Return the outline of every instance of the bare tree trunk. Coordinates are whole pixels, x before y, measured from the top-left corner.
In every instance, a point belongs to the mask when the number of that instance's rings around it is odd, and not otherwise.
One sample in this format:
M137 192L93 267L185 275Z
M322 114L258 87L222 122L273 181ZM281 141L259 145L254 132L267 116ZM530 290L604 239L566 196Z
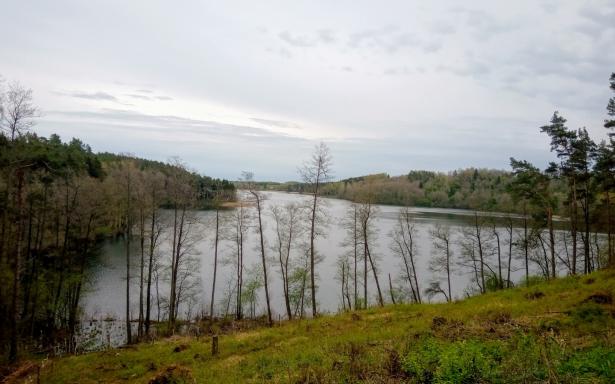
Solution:
M412 229L411 227L409 213L406 211L404 214L404 221L402 221L402 225L405 224L405 229L408 236L408 242L405 236L403 236L404 244L408 253L412 269L412 275L414 279L415 293L418 304L422 302L420 294L420 290L416 271L416 267L414 261L414 252L413 247L414 239L412 233ZM403 227L401 231L404 231Z
M498 287L499 289L503 289L502 269L501 256L501 250L500 237L494 223L493 227L493 231L494 235L496 238L497 247L498 267Z
M529 256L528 229L528 225L527 214L525 208L525 204L524 206L524 242L523 240L524 246L524 254L525 268L526 286L529 286Z
M237 276L236 309L236 320L241 320L243 316L242 309L242 298L243 276L243 237L244 225L243 221L244 217L243 209L243 205L240 205L237 218L236 227L236 234L237 258Z
M555 247L555 243L553 223L553 213L551 207L548 210L548 217L549 237L550 245L551 267L551 276L554 280L556 276L556 266Z
M368 306L368 286L367 282L368 266L367 267L368 254L367 249L366 242L364 242L364 255L363 259L364 263L363 279L364 283L364 308L366 309Z
M585 236L586 240L584 244L585 257L586 263L586 273L590 273L594 270L591 262L590 251L590 233L591 229L589 199L589 178L586 178L585 185L584 201L583 208L585 232Z
M475 211L475 224L476 236L478 245L480 264L480 270L481 288L482 294L486 292L484 273L484 258L481 237L481 232L478 219L478 215Z
M177 229L178 229L177 238L176 236L175 255L172 261L171 271L170 304L169 313L170 311L169 320L169 328L171 333L175 333L177 315L179 304L178 299L179 297L177 289L178 277L180 261L182 253L185 225L186 206L182 204L180 217Z
M264 281L264 285L266 300L268 320L268 324L271 326L273 323L270 305L269 290L268 286L267 269L265 250L264 243L264 239L261 215L261 199L257 192L252 191L257 203L258 224L258 228L260 237L260 243L261 253L263 268Z
M341 268L341 285L340 283L341 291L342 307L343 311L346 311L346 305L344 288L345 280L345 272L346 274L345 268L345 264L342 259Z
M216 216L215 229L214 252L214 259L212 287L211 301L210 306L210 319L213 320L214 316L215 290L216 286L217 264L218 254L219 230L219 208L216 204Z
M149 336L150 327L151 305L151 295L152 275L154 264L154 255L156 244L156 237L155 230L156 232L157 209L155 195L155 188L153 188L152 191L153 198L152 201L153 202L152 211L149 244L148 272L146 294L146 302L145 325L145 335Z
M315 276L315 252L314 248L315 236L315 225L317 210L317 200L318 196L319 180L317 180L315 189L312 209L312 213L310 231L310 277L311 287L312 309L312 316L317 317L316 295Z
M173 237L172 251L171 266L171 283L170 288L171 290L169 299L168 328L169 333L173 332L174 324L173 324L175 305L175 286L176 284L174 271L173 271L175 263L177 242L178 220L178 209L177 202L175 200L174 205ZM177 199L177 196L174 197Z
M389 284L389 288L391 300L394 305L396 304L392 282L391 278L391 274L389 272L388 276Z
M9 356L9 361L14 363L17 359L18 353L18 339L19 335L18 322L18 301L20 288L21 274L21 250L22 232L23 222L22 224L23 208L23 186L24 172L20 168L17 173L18 180L17 195L17 224L16 246L14 266L13 285L13 289L11 303L10 335Z
M576 186L576 183L574 180L571 189L571 197L572 195L570 220L572 241L572 267L571 271L572 275L576 275L577 261L577 246L578 242L577 237L577 218L578 214L577 209Z
M284 285L285 301L287 312L288 319L291 320L292 318L292 313L290 305L289 288L288 266L290 258L293 233L294 221L291 216L289 224L289 230L287 247L286 254L286 259L284 265L284 282L283 280Z
M354 290L354 305L355 309L359 309L358 303L357 268L358 261L357 260L358 256L357 221L357 208L356 204L353 205L354 211L353 234L353 239L354 261L354 282L353 286Z
M513 236L513 223L511 218L509 216L508 221L508 225L507 230L509 234L509 239L508 243L509 247L508 252L507 275L507 288L511 288L511 270L512 258Z
M140 206L139 229L140 251L140 265L139 288L139 309L138 332L138 340L142 340L144 333L144 289L145 247L145 215L144 208Z
M130 344L132 342L132 338L130 312L130 261L131 227L131 214L130 210L131 190L131 185L130 174L127 181L127 199L126 222L126 237L125 241L126 245L126 311L125 315L126 317L126 344Z
M611 216L610 197L610 193L607 189L606 194L607 218L607 230L608 252L608 263L611 267L615 266L615 258L613 253L612 238L612 225Z
M363 220L363 228L364 248L366 256L369 260L375 281L377 289L379 305L383 307L384 303L381 291L377 274L377 270L374 263L369 250L368 227L369 223L368 221L370 217L369 211L366 216ZM369 205L367 210L371 209L371 205Z
M448 294L448 299L449 303L452 299L451 280L450 255L450 241L447 237L446 244L446 264L447 262L446 268L447 274Z

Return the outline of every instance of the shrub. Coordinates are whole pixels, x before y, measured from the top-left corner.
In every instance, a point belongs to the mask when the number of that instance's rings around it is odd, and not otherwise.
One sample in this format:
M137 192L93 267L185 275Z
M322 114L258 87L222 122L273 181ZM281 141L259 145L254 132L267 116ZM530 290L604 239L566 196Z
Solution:
M593 378L597 377L606 379L610 382L615 382L615 349L598 346L588 350L578 351L573 354L564 362L559 367L558 372L562 375L567 375L573 377L578 377Z
M606 314L604 309L599 305L591 302L587 302L577 306L570 314L575 321L582 323L603 323L606 319Z
M403 363L403 368L406 373L420 383L475 383L496 376L498 364L502 359L502 353L499 343L485 343L480 341L468 340L448 344L440 343L431 337L422 340L416 349L408 353Z

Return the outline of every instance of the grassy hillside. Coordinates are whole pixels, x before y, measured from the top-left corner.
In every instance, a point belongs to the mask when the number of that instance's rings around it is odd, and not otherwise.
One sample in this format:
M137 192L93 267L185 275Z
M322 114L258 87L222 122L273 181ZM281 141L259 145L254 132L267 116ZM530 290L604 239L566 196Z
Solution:
M581 277L569 277L536 285L488 294L449 304L398 305L309 320L288 322L276 327L220 335L220 354L212 358L210 338L174 338L124 349L44 361L41 376L42 383L146 383L195 382L199 383L274 382L314 383L347 382L615 382L615 271L603 271ZM177 381L168 380L172 375Z

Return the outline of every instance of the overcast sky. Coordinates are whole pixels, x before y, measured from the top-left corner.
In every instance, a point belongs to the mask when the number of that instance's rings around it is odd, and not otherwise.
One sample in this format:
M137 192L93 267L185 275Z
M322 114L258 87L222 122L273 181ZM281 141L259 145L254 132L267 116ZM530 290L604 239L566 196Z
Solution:
M586 126L597 140L604 136L605 107L609 97L608 78L615 69L615 1L600 1L342 1L64 1L4 0L0 6L0 74L7 80L17 80L34 90L35 102L44 111L35 129L40 134L58 133L65 140L77 136L97 151L125 152L161 161L177 155L200 173L235 180L242 170L252 170L257 179L282 180L298 179L296 169L321 139L333 149L335 175L339 178L377 172L400 174L412 169L449 170L471 166L507 169L510 156L527 159L543 167L550 158L547 138L538 131L558 109L574 128Z

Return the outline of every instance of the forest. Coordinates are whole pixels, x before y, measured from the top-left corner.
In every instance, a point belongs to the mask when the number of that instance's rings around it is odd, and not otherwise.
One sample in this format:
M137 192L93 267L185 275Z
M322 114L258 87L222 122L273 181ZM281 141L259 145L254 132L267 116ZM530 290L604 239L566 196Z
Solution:
M88 278L87 267L103 239L120 236L140 242L142 253L152 261L158 212L163 206L186 210L208 208L236 198L233 183L200 175L190 170L178 159L165 163L141 159L128 155L94 154L90 147L76 138L64 143L59 136L41 137L31 131L38 110L32 103L32 91L13 82L2 99L2 134L0 138L0 277L0 345L2 357L15 361L19 350L39 350L73 340L80 314L80 300ZM152 268L147 274L141 269L140 281L141 297L145 296L143 289L149 290L152 282ZM149 315L139 319L145 329L150 326ZM76 347L69 342L64 346L69 353ZM149 310L151 304L148 298L141 306Z
M595 143L585 128L571 129L560 112L554 112L549 122L538 129L550 138L554 161L544 170L524 160L510 158L511 171L468 169L449 172L413 171L398 177L382 174L332 181L333 156L328 146L322 142L300 169L301 183L268 183L255 181L253 172L244 172L239 181L220 180L197 174L176 157L165 163L108 153L95 153L77 138L65 143L56 134L44 139L32 131L39 111L32 103L32 91L13 82L2 99L2 134L0 138L0 205L2 209L0 241L0 345L3 358L14 363L21 354L61 349L60 353L75 353L82 294L88 279L88 265L105 238L122 237L126 245L126 344L149 340L154 326L166 336L177 333L181 323L195 319L211 321L260 317L257 308L259 292L264 291L263 323L274 325L270 300L271 273L278 272L282 281L285 319L319 317L317 268L325 257L336 257L342 311L366 309L374 304L421 303L437 295L452 302L451 275L461 268L472 275L472 284L466 295L478 295L566 275L586 274L615 264L611 192L615 185L615 96L609 98L604 126L610 139ZM476 209L460 236L453 235L447 226L435 226L429 233L436 251L429 262L433 279L417 276L416 223L411 206ZM210 308L185 318L180 309L195 297L188 295L196 258L191 248L203 235L195 212L206 208L215 212L214 219L206 227L212 240L213 274ZM379 213L377 204L402 205L389 236L391 251L401 260L400 281L386 280L379 273L378 259L371 253L379 235L373 224ZM353 202L340 225L346 233L345 255L326 255L318 250L318 239L325 237L330 223L324 197L342 198ZM222 243L231 244L234 275L226 294L226 312L215 317L216 272ZM265 209L266 190L296 191L308 197L305 205L287 204ZM256 236L260 264L248 271L243 263L247 234ZM158 293L155 304L153 290L162 272L171 289L161 305ZM519 283L511 278L512 257L522 260L525 278ZM131 289L138 289L138 315L130 312ZM265 216L274 219L274 237L269 239L263 222ZM136 245L141 259L137 266L129 264ZM477 211L499 212L496 220ZM453 242L463 250L457 256L451 252ZM609 88L615 93L615 72L610 78ZM537 266L538 277L529 271ZM496 231L496 222L506 230ZM137 335L131 334L135 322Z

